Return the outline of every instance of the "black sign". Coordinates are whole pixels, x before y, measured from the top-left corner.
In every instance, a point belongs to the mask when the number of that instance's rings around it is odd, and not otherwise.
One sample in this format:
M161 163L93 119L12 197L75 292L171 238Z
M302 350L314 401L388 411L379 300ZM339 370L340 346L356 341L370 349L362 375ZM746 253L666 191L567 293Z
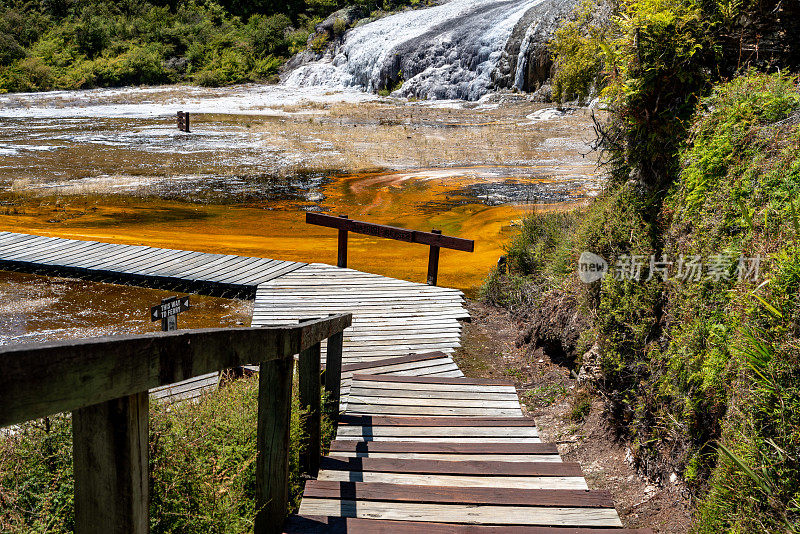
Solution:
M175 297L168 299L166 299L160 304L151 308L151 320L154 321L165 319L169 317L178 315L180 313L190 309L190 303L189 296L183 297Z

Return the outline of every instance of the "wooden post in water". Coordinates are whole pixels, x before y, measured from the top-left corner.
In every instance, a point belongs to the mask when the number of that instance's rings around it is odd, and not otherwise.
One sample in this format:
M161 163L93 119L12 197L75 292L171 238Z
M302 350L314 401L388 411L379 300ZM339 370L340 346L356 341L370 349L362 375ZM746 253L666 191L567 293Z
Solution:
M72 412L73 438L75 529L76 534L145 534L149 533L148 444L149 399L148 392L144 392L77 409Z
M260 363L259 376L257 437L256 484L256 497L257 513L254 526L254 534L281 534L284 520L288 513L290 428L294 358L289 357Z
M300 467L301 473L311 477L316 477L318 473L321 453L321 404L320 399L321 393L320 364L321 348L319 342L308 349L300 352L298 367L299 397L300 409L308 412L301 417L301 431L305 445L300 457Z
M339 412L341 377L343 346L343 331L331 336L327 342L326 365L324 376L325 378L325 389L327 393L327 401L326 412L334 417L338 416Z
M178 111L177 114L177 125L178 129L186 133L190 133L190 120L188 112Z
M431 245L430 247L427 280L428 285L436 286L438 278L438 267L440 250L440 246ZM441 236L442 232L443 231L434 229L430 232Z
M347 259L348 237L348 230L344 229L338 229L338 257L337 266L340 268L347 268ZM344 219L348 219L348 215L340 215L339 217Z

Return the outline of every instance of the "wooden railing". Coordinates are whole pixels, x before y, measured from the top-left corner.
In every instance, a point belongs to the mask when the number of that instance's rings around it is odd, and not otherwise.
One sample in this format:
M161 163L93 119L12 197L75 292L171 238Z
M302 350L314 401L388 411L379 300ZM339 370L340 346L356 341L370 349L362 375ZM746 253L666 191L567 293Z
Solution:
M75 533L140 534L149 531L148 450L149 401L148 390L209 373L256 363L260 364L258 400L255 533L260 534L280 532L288 504L290 419L294 355L299 354L299 394L302 408L310 412L303 420L308 448L301 465L307 475L316 476L320 453L320 342L329 339L325 382L330 402L327 409L338 413L338 403L343 330L351 325L352 317L349 313L284 327L189 330L3 347L0 351L0 428L62 412L72 412L75 490Z
M430 232L425 232L349 219L346 214L338 217L318 213L308 212L306 216L306 223L321 226L338 229L338 257L337 266L343 268L347 267L348 232L361 234L413 243L425 244L430 246L427 279L429 285L437 285L438 277L438 266L440 249L445 248L469 252L474 252L474 241L451 236L442 235L441 231L435 229Z

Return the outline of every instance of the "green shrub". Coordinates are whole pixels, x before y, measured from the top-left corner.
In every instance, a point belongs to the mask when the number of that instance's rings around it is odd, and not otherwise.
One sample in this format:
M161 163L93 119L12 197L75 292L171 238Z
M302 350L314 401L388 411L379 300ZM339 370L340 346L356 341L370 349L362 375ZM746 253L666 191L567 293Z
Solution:
M592 23L592 15L598 4L587 0L577 8L572 19L559 27L548 47L555 60L553 82L553 100L560 102L577 99L582 103L588 97L592 90L602 88L601 71L603 67L602 54L602 46L604 39L602 26Z
M29 57L19 61L11 67L9 79L10 90L17 91L42 91L54 88L55 77L52 68L39 58Z

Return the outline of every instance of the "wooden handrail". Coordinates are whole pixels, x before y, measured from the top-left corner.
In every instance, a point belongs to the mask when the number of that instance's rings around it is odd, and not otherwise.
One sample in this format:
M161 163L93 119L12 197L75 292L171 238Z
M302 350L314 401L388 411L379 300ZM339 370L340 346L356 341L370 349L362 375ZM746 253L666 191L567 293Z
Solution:
M300 391L318 428L320 417L320 380L319 347L322 340L329 339L327 376L338 372L335 395L338 403L343 331L352 324L352 315L346 314L280 327L190 330L0 347L0 428L59 412L72 411L75 490L75 533L122 533L144 534L148 533L149 389L213 372L248 364L260 363L258 403L255 534L279 533L288 508L289 442L294 354L301 353L300 381L306 391ZM312 449L319 456L320 428L309 430L308 440L315 440ZM307 459L307 473L313 474L319 458ZM315 392L316 402L308 398ZM304 354L317 355L309 360Z
M338 241L338 267L345 268L347 263L348 232L401 241L422 244L430 246L427 281L428 285L436 285L438 277L439 250L445 248L468 252L474 252L474 241L457 237L442 235L441 231L435 229L430 232L426 232L348 219L347 215L333 216L318 213L306 212L306 223L319 226L333 228L339 230Z
M72 411L78 408L133 394L210 373L244 365L264 362L296 354L345 329L351 324L351 314L305 322L287 327L241 328L184 330L143 335L104 337L100 338L5 346L0 350L0 428L56 413Z

